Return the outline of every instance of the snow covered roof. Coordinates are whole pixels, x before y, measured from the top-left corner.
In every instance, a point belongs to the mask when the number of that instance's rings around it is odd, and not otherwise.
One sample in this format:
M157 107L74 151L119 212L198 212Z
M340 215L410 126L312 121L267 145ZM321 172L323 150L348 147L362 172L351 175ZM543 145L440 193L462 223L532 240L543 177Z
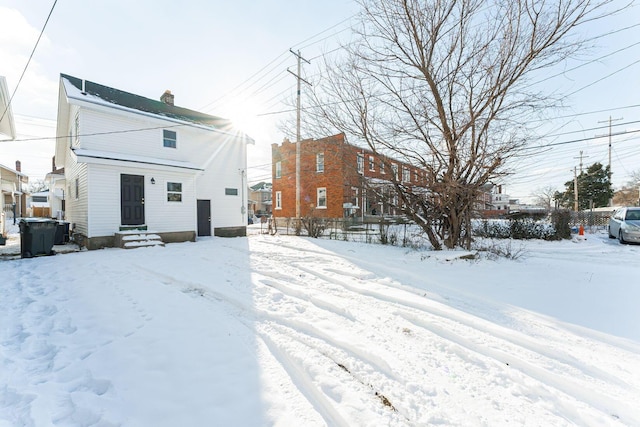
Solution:
M252 139L233 127L230 120L206 114L127 92L93 82L61 73L61 80L68 98L105 106L119 108L149 114L176 121L189 123L228 133L233 133L253 143Z

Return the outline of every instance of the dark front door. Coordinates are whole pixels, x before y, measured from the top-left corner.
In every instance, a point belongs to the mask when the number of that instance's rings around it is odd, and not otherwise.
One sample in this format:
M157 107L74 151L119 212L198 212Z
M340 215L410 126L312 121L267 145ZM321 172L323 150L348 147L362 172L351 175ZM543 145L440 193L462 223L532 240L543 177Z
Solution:
M211 207L210 200L197 200L197 236L211 236Z
M144 177L136 175L129 175L121 174L121 225L141 225L145 223L144 198Z

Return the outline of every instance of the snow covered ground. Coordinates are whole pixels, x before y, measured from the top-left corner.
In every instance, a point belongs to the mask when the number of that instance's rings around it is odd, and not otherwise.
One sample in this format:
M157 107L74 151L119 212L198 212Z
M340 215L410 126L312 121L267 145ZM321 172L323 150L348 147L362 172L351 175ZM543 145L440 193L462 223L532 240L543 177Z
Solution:
M320 426L517 425L548 426L640 425L640 246L624 246L600 233L581 241L511 243L525 252L519 260L460 260L461 252L416 251L395 247L282 236L256 235L237 239L207 238L196 242L130 250L112 249L0 262L0 426Z

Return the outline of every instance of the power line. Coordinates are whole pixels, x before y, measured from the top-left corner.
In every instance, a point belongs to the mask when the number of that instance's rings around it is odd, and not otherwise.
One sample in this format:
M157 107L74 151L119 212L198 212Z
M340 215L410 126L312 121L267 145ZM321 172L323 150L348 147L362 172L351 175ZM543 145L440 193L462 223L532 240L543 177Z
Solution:
M248 83L259 75L277 61L290 52L284 51L279 55L239 84L225 94L202 107L199 109L206 109L223 99L234 93L243 86L248 84L250 85L243 89L238 93L242 93L271 73L288 58L286 57L277 64L272 67L272 69L252 83ZM294 45L292 48L299 46L335 28L352 19L356 15L353 15L313 35ZM307 47L325 40L334 36L338 33L334 33L326 37L308 44L304 46ZM285 71L281 71L269 81L272 81L281 73ZM263 91L264 85L256 91ZM341 32L347 30L348 27L340 31ZM265 85L269 83L268 81Z
M10 98L7 104L1 117L0 118L0 122L3 120L7 112L11 105L13 99L23 78L34 55L36 49L39 43L50 18L57 3L57 0L55 0L51 8L44 24L30 55L26 64Z

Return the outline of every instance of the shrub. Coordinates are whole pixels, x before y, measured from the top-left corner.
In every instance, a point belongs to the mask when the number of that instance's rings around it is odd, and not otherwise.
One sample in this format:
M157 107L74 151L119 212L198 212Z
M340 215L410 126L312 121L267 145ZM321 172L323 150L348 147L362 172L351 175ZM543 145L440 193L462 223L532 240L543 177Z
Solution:
M530 218L511 218L513 219L498 221L483 221L473 229L473 235L480 237L505 239L510 238L519 240L532 239L536 239L551 240L555 239L555 229L549 223L541 221L536 221Z

